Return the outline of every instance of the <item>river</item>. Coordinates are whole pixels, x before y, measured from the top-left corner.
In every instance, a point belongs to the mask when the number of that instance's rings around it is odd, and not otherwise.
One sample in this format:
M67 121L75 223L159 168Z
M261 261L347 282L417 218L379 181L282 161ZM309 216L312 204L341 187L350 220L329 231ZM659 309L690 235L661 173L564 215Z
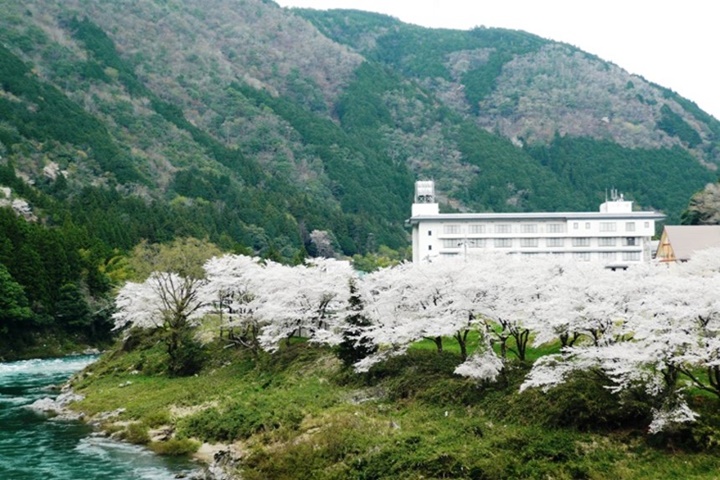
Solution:
M196 465L184 460L176 460L157 456L145 448L111 440L98 434L82 422L51 420L32 411L26 407L38 399L46 397L54 398L57 394L50 386L62 384L73 374L94 361L94 356L75 356L58 359L34 360L0 363L0 479L5 480L163 480L183 477L198 469Z

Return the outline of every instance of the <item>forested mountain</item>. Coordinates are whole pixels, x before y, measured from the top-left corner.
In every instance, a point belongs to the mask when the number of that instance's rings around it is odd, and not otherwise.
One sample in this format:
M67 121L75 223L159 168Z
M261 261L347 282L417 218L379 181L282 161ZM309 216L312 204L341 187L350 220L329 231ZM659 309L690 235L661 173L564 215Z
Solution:
M32 0L0 4L0 198L21 217L3 219L0 254L7 271L7 288L25 287L16 308L29 308L42 319L58 318L59 292L46 291L53 284L101 303L112 261L141 241L162 242L181 237L206 238L228 250L251 252L287 262L330 251L349 255L371 252L384 245L396 250L409 245L405 226L416 178L435 178L445 209L489 211L575 210L596 209L608 187L618 188L642 208L662 210L676 223L692 194L716 178L720 123L686 99L575 48L523 32L483 28L468 31L434 30L408 25L388 16L352 11L285 10L268 0ZM35 285L55 261L69 266L48 276L47 285ZM21 253L34 261L19 262Z
M455 155L475 167L478 174L457 185L448 183L449 174L435 174L442 191L476 209L594 208L607 185L616 185L645 207L665 210L671 222L676 222L691 193L706 179L713 178L719 160L720 123L687 99L574 47L544 39L525 32L479 27L469 31L433 30L402 23L384 15L338 10L329 12L298 10L326 35L415 82L460 118L510 141L516 148L504 156L495 148L477 142L479 136L466 130L460 138L444 135L446 152L423 160L440 162ZM538 179L538 175L559 182L559 188ZM510 162L510 156L515 160L523 158L533 166ZM420 128L413 129L414 136L427 137ZM534 173L516 175L519 169ZM532 172L539 166L543 173Z

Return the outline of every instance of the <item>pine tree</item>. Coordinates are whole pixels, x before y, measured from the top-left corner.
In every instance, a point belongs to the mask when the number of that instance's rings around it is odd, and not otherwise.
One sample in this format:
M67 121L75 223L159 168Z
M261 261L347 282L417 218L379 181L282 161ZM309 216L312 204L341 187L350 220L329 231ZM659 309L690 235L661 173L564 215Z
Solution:
M371 325L370 320L363 314L364 304L360 296L355 282L351 280L349 285L350 291L349 304L348 309L350 313L346 318L347 327L342 336L344 340L337 346L337 353L338 357L347 368L361 360L377 351L377 346L372 343L370 339L362 335L363 330Z

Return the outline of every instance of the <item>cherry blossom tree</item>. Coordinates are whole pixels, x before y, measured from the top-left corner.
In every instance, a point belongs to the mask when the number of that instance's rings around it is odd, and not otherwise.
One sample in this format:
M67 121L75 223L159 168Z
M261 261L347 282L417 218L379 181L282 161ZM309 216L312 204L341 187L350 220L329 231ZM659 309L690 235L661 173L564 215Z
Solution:
M183 349L192 349L196 346L190 329L207 313L207 307L211 304L204 288L207 282L202 266L204 262L218 251L215 246L205 241L190 238L180 239L166 245L152 245L144 243L136 247L133 253L134 268L138 275L147 275L142 283L129 282L119 292L116 303L117 309L113 317L116 329L132 326L162 330L167 347L170 372L177 374L184 373L194 369L197 362L186 355Z
M572 371L591 369L602 372L611 382L610 390L617 393L633 388L643 388L653 400L653 420L648 429L653 433L669 428L676 424L693 421L697 416L686 403L684 378L696 387L718 395L718 372L720 345L718 341L720 304L716 298L720 277L711 270L691 265L687 267L639 266L626 272L607 272L596 277L595 281L586 291L584 312L594 325L604 325L602 335L595 335L588 329L592 337L592 342L565 347L560 354L544 356L536 362L521 388L550 388L565 381ZM697 374L704 369L705 375Z
M536 259L528 260L515 256L492 254L482 256L479 268L475 267L460 285L461 296L466 301L472 328L478 332L478 345L475 353L456 369L457 374L481 380L494 381L502 370L508 351L513 351L521 361L525 360L527 347L531 333L529 325L536 316L532 306L539 304L537 282L544 283L547 268L546 263ZM499 343L499 357L493 347L494 343ZM514 348L508 345L509 338L514 338Z
M255 350L259 348L258 338L261 326L254 314L256 292L262 290L262 280L264 276L264 263L260 258L241 255L226 255L211 258L204 266L208 280L205 290L207 297L214 298L213 309L220 317L220 338L227 330L227 339L234 344Z
M467 341L470 331L477 330L483 342L486 338L485 325L473 312L476 294L474 287L478 270L476 264L460 261L448 260L431 264L407 264L381 270L362 278L363 288L367 291L368 311L372 319L372 326L367 329L365 334L378 348L376 353L365 358L355 367L361 371L366 370L372 365L390 356L404 353L410 345L424 338L432 338L440 352L442 348L442 337L456 338L460 347L462 359L467 360ZM487 355L494 354L491 347Z
M565 261L552 263L547 265L546 274L537 285L538 298L534 305L532 319L532 327L534 335L533 345L538 346L555 342L559 340L562 347L571 346L582 337L580 322L584 308L584 297L582 291L592 277L586 270L573 263Z
M354 365L355 370L359 372L366 372L374 365L392 356L403 354L410 345L421 338L416 330L408 329L408 319L398 307L397 300L399 282L408 277L407 271L411 269L411 264L402 264L395 267L381 269L358 279L356 287L360 295L366 302L365 312L370 324L361 330L359 338L363 341L375 346L374 352L366 356Z
M342 332L338 325L339 317L338 312L343 311L349 298L349 281L355 275L349 263L332 259L316 259L307 266L302 265L293 267L270 263L265 267L261 289L255 292L255 314L264 324L259 340L263 348L269 351L275 351L283 339L289 341L293 336L305 336L312 342L335 345L342 341Z
M203 296L202 286L206 280L192 277L184 277L172 272L154 272L142 283L128 282L118 293L116 301L116 311L113 317L116 329L132 326L147 329L155 329L163 332L169 358L169 368L172 373L182 373L188 366L182 350L192 344L190 330L207 312L207 308L210 304L209 299Z
M235 343L272 352L294 336L303 336L313 343L363 350L351 359L359 372L391 356L404 353L414 342L430 337L441 352L444 338L457 339L463 360L455 370L456 374L491 382L502 372L508 351L525 361L530 340L536 345L559 342L561 351L538 359L520 389L535 388L548 389L566 381L573 372L585 369L603 373L615 394L641 387L653 398L653 432L696 419L685 398L687 385L720 396L720 300L715 293L720 290L720 252L699 252L695 261L682 265L639 265L618 273L593 264L564 263L553 258L533 259L518 256L490 255L466 263L464 258L424 264L403 264L358 277L348 262L331 259L316 259L306 265L292 267L257 258L235 255L218 256L205 262L202 275L191 269L155 271L143 282L127 283L117 296L116 329L130 326L166 329L171 359L183 343L180 336L211 311L220 316L221 324ZM472 356L467 354L469 333L477 332L478 343Z

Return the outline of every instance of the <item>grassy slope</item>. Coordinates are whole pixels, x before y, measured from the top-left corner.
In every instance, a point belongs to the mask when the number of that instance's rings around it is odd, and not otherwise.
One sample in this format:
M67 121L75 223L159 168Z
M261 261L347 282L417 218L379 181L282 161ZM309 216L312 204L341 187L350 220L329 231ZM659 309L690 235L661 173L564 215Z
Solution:
M540 391L517 394L517 387L527 367L515 365L498 385L479 385L451 374L460 359L452 350L440 355L427 348L414 348L408 355L391 360L363 377L343 371L331 352L298 343L271 356L254 357L242 351L217 348L202 374L193 377L170 379L162 374L163 353L158 345L148 342L148 347L106 356L75 382L75 388L88 397L76 407L90 414L126 407L121 419L141 421L134 431L165 424L173 425L178 438L193 437L206 442L238 442L243 452L241 467L244 479L287 478L339 479L348 478L468 478L489 479L512 478L639 478L716 478L718 459L711 453L694 453L676 439L653 448L641 428L648 412L632 403L622 406L596 382L579 380L543 395ZM195 413L185 416L178 414L177 406ZM144 442L146 435L134 435Z

